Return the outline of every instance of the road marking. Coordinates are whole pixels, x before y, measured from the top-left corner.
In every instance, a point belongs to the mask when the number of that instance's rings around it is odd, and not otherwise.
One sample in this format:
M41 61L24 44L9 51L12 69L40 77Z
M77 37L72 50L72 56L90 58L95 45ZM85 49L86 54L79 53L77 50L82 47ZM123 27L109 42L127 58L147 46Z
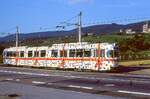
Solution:
M8 78L4 80L12 81L14 79L10 78Z
M17 74L32 75L39 76L51 76L48 74L44 74L36 73L24 72L11 71L0 70L0 72L10 73ZM56 76L57 76L57 75L56 74ZM59 76L60 76L60 75L59 74Z
M68 85L68 87L77 88L82 88L80 86L72 85Z
M21 79L16 79L17 82L21 81L19 80Z
M84 92L76 91L70 91L74 93L79 93L80 94Z
M49 74L43 73L45 74L40 73L36 73L26 72L22 72L18 71L20 72L14 71L0 70L0 72L6 73L10 73L24 75L40 76L49 77L53 77L51 76L56 77L60 77L73 78L79 78L88 79L92 79L97 80L95 79L101 80L114 81L125 82L129 82L132 80L127 80L126 78L126 80L122 79L118 79L114 78L116 79L112 78L103 78L89 77L91 78L87 77L77 76L73 76L69 75L71 76L66 76L61 74L57 74L51 75L53 74ZM150 81L143 81L133 80L131 81L136 82L137 82L144 83L142 82L146 83L150 83Z
M142 95L146 95L150 96L150 93L137 92L127 91L122 90L118 90L117 92L130 94Z
M116 85L114 84L105 84L104 86L108 87L112 87Z
M34 84L46 84L46 82L34 81L31 82Z
M48 85L52 85L54 83L48 83Z
M95 89L92 87L82 87L80 88L87 89Z
M69 85L67 86L73 88L77 88L88 89L95 89L92 87L81 86L73 85Z

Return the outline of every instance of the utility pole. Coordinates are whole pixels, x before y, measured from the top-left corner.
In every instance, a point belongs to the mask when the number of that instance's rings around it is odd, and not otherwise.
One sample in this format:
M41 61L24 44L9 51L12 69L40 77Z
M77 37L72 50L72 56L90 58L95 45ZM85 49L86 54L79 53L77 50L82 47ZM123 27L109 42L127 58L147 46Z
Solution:
M78 22L76 23L72 23L62 22L66 24L66 26L74 26L72 25L77 26L78 32L78 42L81 43L82 41L82 13L81 11L78 15ZM61 25L57 25L59 26L56 26L56 28L60 28L65 29L65 26Z
M79 39L79 43L83 42L82 41L82 36L81 38L82 34L82 12L80 12L78 16L79 16L78 23L78 30L79 36L78 34Z
M19 26L17 26L16 29L16 47L20 46L19 45L18 43L19 39Z

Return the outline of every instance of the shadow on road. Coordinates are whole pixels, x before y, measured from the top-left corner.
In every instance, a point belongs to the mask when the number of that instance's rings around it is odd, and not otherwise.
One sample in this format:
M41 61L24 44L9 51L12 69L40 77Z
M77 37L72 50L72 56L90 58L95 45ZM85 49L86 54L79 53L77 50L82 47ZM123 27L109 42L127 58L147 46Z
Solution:
M110 73L126 73L136 71L147 69L150 69L150 67L146 66L132 66L128 67L124 66L120 66L110 71Z

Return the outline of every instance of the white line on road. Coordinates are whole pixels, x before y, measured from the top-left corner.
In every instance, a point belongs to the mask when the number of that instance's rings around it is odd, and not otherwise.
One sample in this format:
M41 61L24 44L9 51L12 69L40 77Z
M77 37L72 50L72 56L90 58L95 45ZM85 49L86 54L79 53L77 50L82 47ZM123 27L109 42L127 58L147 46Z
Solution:
M51 76L48 74L44 74L36 73L24 72L11 71L0 70L0 72L8 73L19 74L29 75L42 76Z
M46 84L46 82L34 81L31 82L34 84Z
M130 94L142 95L146 95L150 96L150 93L137 92L127 91L122 90L118 90L117 92Z
M104 86L108 87L112 87L116 85L114 84L105 84Z
M92 87L86 87L82 86L84 87L81 86L81 88L86 89L95 89Z
M16 79L17 82L21 81L19 80L21 79Z
M8 78L4 80L12 81L14 79L10 78Z
M68 85L68 87L77 88L82 88L80 86L72 85Z
M48 83L48 85L52 85L54 83Z
M68 87L74 88L78 88L87 89L95 89L92 87L80 86L72 85L68 85Z

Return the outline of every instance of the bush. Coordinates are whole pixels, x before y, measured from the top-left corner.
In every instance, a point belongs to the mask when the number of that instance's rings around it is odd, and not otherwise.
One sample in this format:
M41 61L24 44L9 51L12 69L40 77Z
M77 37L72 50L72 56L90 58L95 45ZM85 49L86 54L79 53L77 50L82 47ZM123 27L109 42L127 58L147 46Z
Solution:
M122 53L126 53L130 51L131 52L135 52L133 53L144 51L150 50L150 42L146 40L149 38L150 40L150 36L141 34L137 34L133 36L133 38L122 39L122 41L118 42L120 51Z

